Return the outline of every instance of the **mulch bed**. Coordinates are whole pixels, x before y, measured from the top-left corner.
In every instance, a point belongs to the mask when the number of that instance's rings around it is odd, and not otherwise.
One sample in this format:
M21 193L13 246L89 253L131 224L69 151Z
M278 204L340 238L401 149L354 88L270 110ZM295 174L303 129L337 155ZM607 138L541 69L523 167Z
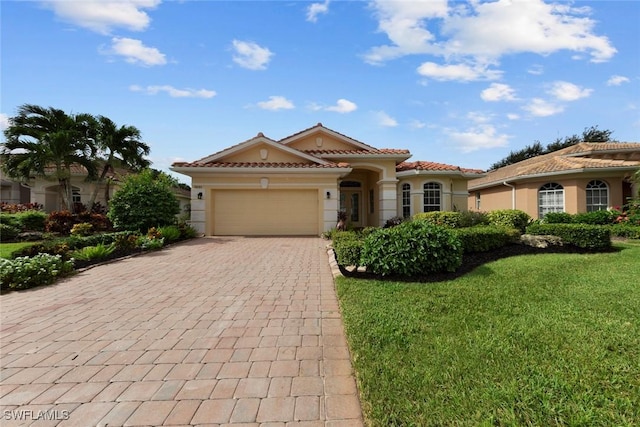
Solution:
M466 274L487 263L512 256L554 253L594 253L592 251L573 246L550 246L546 248L538 248L521 244L512 244L490 251L464 254L462 264L455 272L447 272L433 273L426 276L409 277L403 276L382 276L361 271L350 271L341 266L339 266L341 272L344 276L357 278L378 280L408 282L439 282L453 280ZM615 251L615 247L610 250Z

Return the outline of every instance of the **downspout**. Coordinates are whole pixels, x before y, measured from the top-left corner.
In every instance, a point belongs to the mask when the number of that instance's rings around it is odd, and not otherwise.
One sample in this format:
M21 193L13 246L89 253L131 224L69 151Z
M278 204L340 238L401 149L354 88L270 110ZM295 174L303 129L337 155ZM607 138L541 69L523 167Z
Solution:
M515 186L504 181L503 184L504 185L510 187L512 190L512 209L516 210L516 188Z

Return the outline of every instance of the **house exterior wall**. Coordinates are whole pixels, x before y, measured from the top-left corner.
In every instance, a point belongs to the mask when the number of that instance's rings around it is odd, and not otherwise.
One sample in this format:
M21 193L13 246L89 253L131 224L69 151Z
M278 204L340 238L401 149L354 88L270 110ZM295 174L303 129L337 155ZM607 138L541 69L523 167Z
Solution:
M208 235L215 235L213 220L213 191L225 189L242 190L294 189L301 190L314 190L318 192L318 221L317 234L335 227L338 207L338 173L325 174L281 173L269 173L265 172L264 174L207 173L202 175L194 175L192 179L191 224L198 232ZM283 202L282 217L286 221L287 209ZM262 213L255 211L257 221ZM198 199L198 193L202 193L202 199Z
M607 172L592 172L582 174L571 174L532 178L532 179L509 183L515 187L515 207L512 203L512 189L505 185L497 185L482 189L470 190L468 200L468 208L476 210L476 192L480 193L481 204L480 211L486 211L515 208L525 212L535 219L539 218L538 191L544 184L555 183L562 185L564 190L564 211L571 214L587 212L586 197L586 185L593 180L600 180L606 183L608 187L608 208L620 207L625 203L623 195L623 184L626 174Z
M424 183L433 182L440 184L441 188L441 205L440 210L445 211L461 210L463 211L468 209L467 205L468 201L467 181L460 177L441 174L430 174L426 172L424 173L399 177L397 185L397 193L396 208L399 216L402 216L402 186L406 183L410 184L411 188L411 216L423 212L424 205L423 201L424 189Z
M240 152L224 157L226 162L276 162L274 163L283 162L300 163L301 159L300 157L287 152L283 150L279 150L264 143L262 144L258 144ZM309 160L305 163L311 163Z
M337 139L325 133L317 132L291 142L287 146L300 150L334 150L353 149L353 147L348 145L343 141Z

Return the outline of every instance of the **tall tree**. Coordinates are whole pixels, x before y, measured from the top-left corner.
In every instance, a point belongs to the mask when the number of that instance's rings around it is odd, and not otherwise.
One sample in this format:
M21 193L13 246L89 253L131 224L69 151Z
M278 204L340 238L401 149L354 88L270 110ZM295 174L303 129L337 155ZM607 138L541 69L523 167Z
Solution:
M150 147L145 143L141 141L141 131L133 126L118 126L110 119L103 116L97 116L96 145L98 149L97 160L100 169L100 174L93 193L88 204L89 209L93 206L101 185L104 184L104 196L107 204L109 200L110 181L108 174L113 173L116 167L122 167L137 172L146 168L150 165L150 161L144 157L150 154Z
M6 140L0 149L0 157L4 171L12 178L26 180L36 176L58 182L58 192L64 206L70 211L74 210L71 180L71 168L75 165L83 167L87 173L87 180L96 179L97 172L94 160L95 147L91 136L95 121L94 117L88 114L67 115L64 111L50 107L46 108L30 104L25 104L19 107L17 115L9 119L9 125L4 132Z
M613 131L607 130L600 130L597 125L584 129L582 136L575 135L567 137L563 139L559 138L545 147L544 148L538 140L532 145L517 151L513 151L505 158L491 165L489 170L493 170L519 162L523 160L552 152L575 145L581 142L607 142L614 141L610 138Z

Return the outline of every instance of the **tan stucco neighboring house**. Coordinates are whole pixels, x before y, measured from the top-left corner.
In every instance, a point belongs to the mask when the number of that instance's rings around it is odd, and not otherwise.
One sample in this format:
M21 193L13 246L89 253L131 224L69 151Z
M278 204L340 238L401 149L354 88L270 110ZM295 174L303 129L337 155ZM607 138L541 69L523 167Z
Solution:
M525 211L534 219L542 218L548 212L580 213L623 206L631 196L638 194L638 185L633 182L631 178L640 167L640 143L620 143L616 142L596 143L583 142L548 154L529 159L488 172L485 176L469 181L468 209L487 211L499 209L519 209Z
M175 162L170 170L192 177L191 224L199 231L207 235L318 235L336 226L337 211L346 211L348 225L355 227L380 226L394 216L408 216L424 210L446 210L466 207L466 181L472 177L480 176L482 172L429 162L405 163L412 156L407 149L379 149L318 124L276 142L260 133L253 138L193 162Z
M0 202L11 203L37 203L42 206L45 212L59 211L64 207L58 191L59 185L57 181L50 178L46 178L41 176L33 177L24 183L13 180L6 176L0 169L1 196ZM106 207L106 184L100 184L95 181L86 181L87 170L79 165L72 165L71 170L71 181L73 202L86 205L90 200L96 186L100 187L95 201ZM174 193L180 204L180 216L188 216L191 202L191 191L176 186ZM107 177L110 181L109 190L109 200L115 193L121 187L122 178L130 172L123 169L118 169L112 172L108 173Z

